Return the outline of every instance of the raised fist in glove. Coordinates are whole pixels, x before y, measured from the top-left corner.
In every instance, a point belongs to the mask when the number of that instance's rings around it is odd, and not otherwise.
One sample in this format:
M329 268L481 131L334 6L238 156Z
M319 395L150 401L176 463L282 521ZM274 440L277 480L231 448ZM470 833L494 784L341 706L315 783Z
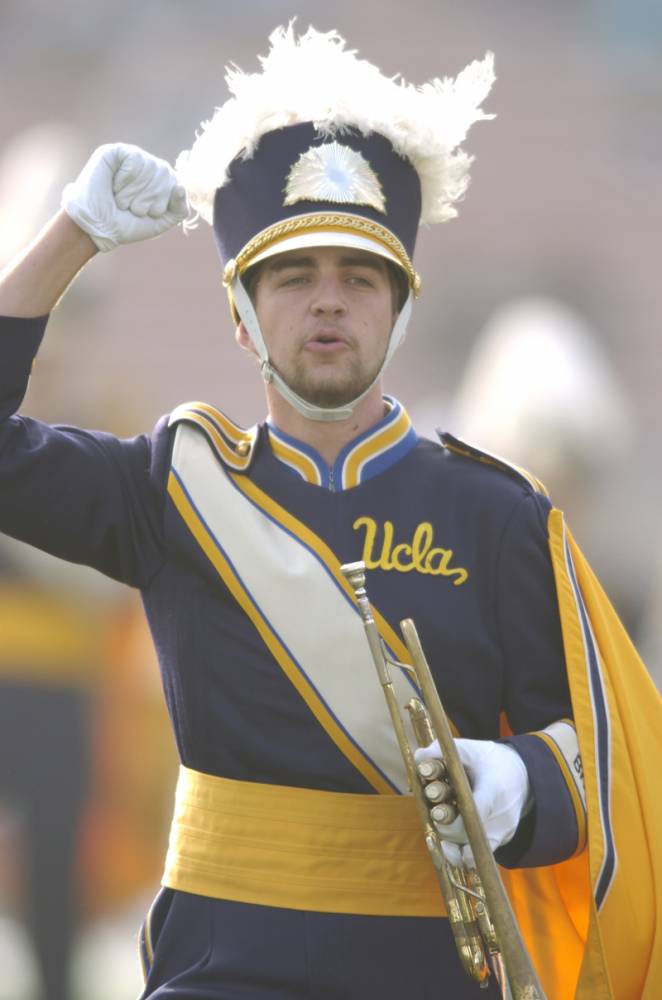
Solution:
M108 251L121 244L149 239L160 235L186 218L188 211L184 189L177 182L173 168L166 161L153 156L136 146L117 143L101 146L94 152L76 180L65 187L62 197L62 208L79 227L89 235L100 251Z
M476 807L482 821L492 852L511 841L522 818L532 804L531 793L527 770L521 756L509 745L489 741L458 738L455 742L460 759L466 771L472 789ZM450 864L474 867L474 861L462 818L459 816L450 823L435 825L444 842L444 852ZM443 758L438 742L434 741L430 746L415 751L416 762Z

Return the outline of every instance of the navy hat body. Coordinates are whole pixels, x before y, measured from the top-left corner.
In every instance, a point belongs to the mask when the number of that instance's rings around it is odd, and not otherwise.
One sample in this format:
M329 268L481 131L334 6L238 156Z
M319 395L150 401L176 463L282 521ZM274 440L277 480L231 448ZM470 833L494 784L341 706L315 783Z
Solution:
M298 228L296 221L287 226L288 221L301 219L302 229L312 221L310 217L333 216L343 229L384 234L391 246L390 236L394 237L395 255L410 271L421 209L421 190L419 176L411 163L395 151L389 140L376 132L366 136L355 130L346 129L332 137L320 134L312 123L305 122L268 132L262 136L253 155L247 158L236 158L229 167L229 179L216 191L214 205L214 234L223 265L242 257L261 233L279 240L278 233L285 229L294 234ZM306 198L298 195L291 205L286 203L289 182L296 164L312 150L328 146L332 142L361 155L354 158L363 163L369 176L374 176L374 185L382 190L379 204L368 204L360 195L327 197L323 195ZM316 219L315 228L325 229L324 220ZM334 219L328 218L328 228L335 228ZM244 266L249 266L252 252L244 262Z

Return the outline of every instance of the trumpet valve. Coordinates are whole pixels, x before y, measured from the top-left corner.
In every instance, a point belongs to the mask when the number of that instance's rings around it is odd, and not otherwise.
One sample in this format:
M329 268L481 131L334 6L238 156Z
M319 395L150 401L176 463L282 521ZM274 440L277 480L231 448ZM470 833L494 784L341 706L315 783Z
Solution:
M430 811L430 816L436 824L447 825L454 821L458 814L458 811L455 806L447 803L435 805Z
M446 781L434 780L424 786L424 793L429 802L435 804L446 801L451 795L451 790L450 786Z
M417 765L417 770L419 775L422 780L428 782L446 776L446 769L442 760L435 758L422 761Z

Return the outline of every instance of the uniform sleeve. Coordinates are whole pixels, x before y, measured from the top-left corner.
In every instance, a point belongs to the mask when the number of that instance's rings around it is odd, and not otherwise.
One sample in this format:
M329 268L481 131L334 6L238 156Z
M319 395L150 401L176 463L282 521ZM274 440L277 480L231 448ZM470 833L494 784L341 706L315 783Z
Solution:
M0 531L69 561L89 565L116 579L135 586L144 586L158 571L163 561L162 510L168 434L164 422L152 434L122 441L106 433L63 426L52 426L15 414L25 395L33 361L46 325L46 319L0 319Z
M553 864L583 850L586 830L580 760L572 713L556 592L548 545L547 522L550 505L546 498L532 493L526 495L512 515L502 538L497 571L497 622L506 668L503 701L506 741L518 751L526 765L533 794L533 807L521 823L514 840L497 854L497 860L507 866L527 867Z

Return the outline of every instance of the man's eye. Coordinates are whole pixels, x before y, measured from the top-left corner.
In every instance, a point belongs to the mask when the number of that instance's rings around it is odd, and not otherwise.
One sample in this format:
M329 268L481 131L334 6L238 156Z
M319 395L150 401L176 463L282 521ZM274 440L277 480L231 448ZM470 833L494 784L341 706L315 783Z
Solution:
M300 274L295 274L297 275L284 276L281 283L284 286L294 286L306 283L308 280L308 276Z
M355 275L350 275L348 278L349 283L360 286L368 287L372 287L372 280L368 277L364 275L357 274Z

